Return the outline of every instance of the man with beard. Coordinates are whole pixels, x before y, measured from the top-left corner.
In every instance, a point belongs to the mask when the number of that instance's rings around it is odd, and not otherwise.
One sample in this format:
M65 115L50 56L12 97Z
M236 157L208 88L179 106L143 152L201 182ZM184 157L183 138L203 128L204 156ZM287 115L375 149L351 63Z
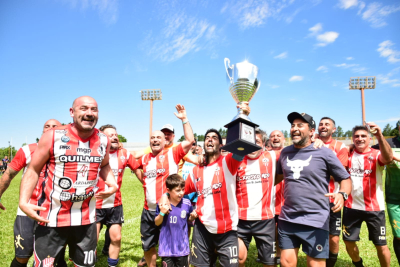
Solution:
M348 165L348 151L345 145L341 142L332 138L332 134L336 131L335 122L334 120L328 117L322 117L319 123L318 129L318 133L319 139L324 142L324 146L332 150L337 157L345 168L347 169ZM334 213L332 210L334 200L330 198L330 205L331 209L330 213L329 230L329 258L326 262L326 267L333 267L336 263L339 251L339 244L341 228L341 211ZM329 193L335 193L339 192L339 183L334 181L332 176L329 183Z
M285 184L284 195L285 203L281 210L278 227L279 239L279 245L281 249L281 263L282 267L297 266L298 249L302 246L302 250L307 254L307 266L325 266L325 260L328 256L329 248L329 197L334 198L333 212L341 211L345 199L351 190L351 183L349 175L336 156L328 148L315 149L311 142L315 127L315 122L309 114L293 112L288 115L288 119L291 124L290 134L294 145L286 147L282 150L277 166L277 182L284 178ZM328 193L328 186L331 175L340 183L340 193Z
M176 108L178 113L174 113L176 117L182 121L185 140L178 145L167 150L164 149L166 141L163 131L154 131L150 138L150 145L152 152L141 157L138 162L140 170L141 168L144 174L143 185L145 193L145 199L144 208L141 217L141 225L140 229L141 233L142 246L148 267L156 267L156 247L159 237L159 229L154 222L156 207L157 203L162 195L167 192L165 181L168 176L172 174L178 173L178 162L188 153L194 142L193 132L188 119L184 105L177 104Z
M393 160L390 164L386 165L385 192L385 196L387 205L389 220L392 228L393 238L393 248L395 252L399 265L400 265L400 135L386 140L392 149L393 153ZM375 149L380 149L379 143L371 147ZM397 123L397 127L400 133L400 119Z
M30 218L18 208L17 215L14 224L15 248L15 257L10 266L13 267L19 267L26 266L33 253L34 239L34 229L37 222ZM9 186L12 179L18 174L20 170L24 169L24 173L27 166L30 164L31 158L38 145L37 143L31 143L33 144L26 145L19 149L0 181L0 198ZM29 202L33 204L41 205L40 199L42 195L43 187L46 177L46 167L44 167L40 174L38 182L30 199ZM44 124L42 134L56 127L61 126L60 122L54 119L50 119ZM66 266L64 258L60 258L57 266ZM6 210L5 208L0 202L0 209ZM24 175L22 177L23 180Z
M119 254L121 246L121 236L122 224L124 220L121 191L122 180L126 166L128 166L131 170L135 170L138 168L138 164L134 157L124 148L119 149L119 141L117 132L115 126L107 124L100 127L100 131L106 135L109 139L111 144L110 148L109 161L110 166L117 180L118 190L114 194L107 198L103 199L99 199L96 201L97 233L97 240L102 224L106 225L110 238L109 256L107 260L109 267L117 266L119 259ZM99 190L105 190L109 187L100 179L98 183Z
M274 266L275 262L275 189L274 187L276 164L278 156L273 150L269 151L264 151L267 137L266 133L257 127L255 131L256 137L256 144L262 148L259 150L247 155L241 163L236 176L236 192L238 207L238 214L239 220L237 228L239 248L239 266L245 266L248 248L253 237L255 239L258 252L258 260L265 266Z
M73 123L45 132L42 136L24 178L21 183L19 207L29 217L39 222L35 232L35 239L34 252L35 257L34 266L52 266L62 256L60 252L67 243L69 247L70 257L76 266L94 266L96 259L96 247L97 243L96 228L96 198L106 198L116 192L117 186L115 179L109 164L109 143L107 137L94 128L98 119L98 109L97 102L89 96L83 96L76 99L70 109L70 115L73 119ZM45 185L44 190L45 199L41 207L34 204L29 203L29 199L38 181L39 175L45 164L48 164L48 181ZM110 188L101 192L97 192L97 183L100 176ZM39 216L36 211L40 211Z
M385 205L383 193L382 174L385 165L390 164L393 159L393 154L390 146L383 136L380 128L374 123L370 122L367 126L372 130L369 131L366 126L357 126L353 128L353 136L354 150L351 154L349 160L349 170L353 187L350 195L348 199L345 203L345 207L343 211L343 239L346 245L346 249L355 266L363 266L362 258L359 255L359 251L356 242L360 240L359 236L362 222L366 222L369 234L369 239L374 243L381 266L390 266L390 252L387 246L386 237L386 232ZM370 131L378 140L380 151L369 147L370 141L370 135Z

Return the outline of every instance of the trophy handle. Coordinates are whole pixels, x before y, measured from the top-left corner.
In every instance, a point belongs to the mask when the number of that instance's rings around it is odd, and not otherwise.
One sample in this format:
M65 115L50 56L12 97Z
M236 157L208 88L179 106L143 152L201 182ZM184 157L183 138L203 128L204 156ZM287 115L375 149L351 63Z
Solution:
M234 67L234 65L230 66L230 60L227 58L225 58L224 61L225 66L227 75L231 83L233 82L233 76L232 78L229 74L228 68L231 69L235 68Z

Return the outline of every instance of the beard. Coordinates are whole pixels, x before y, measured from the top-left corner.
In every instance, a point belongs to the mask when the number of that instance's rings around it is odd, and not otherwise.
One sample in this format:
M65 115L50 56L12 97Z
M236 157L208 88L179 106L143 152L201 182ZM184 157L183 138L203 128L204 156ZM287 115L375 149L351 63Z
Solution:
M279 148L283 146L283 143L270 143L271 147L275 148Z
M305 145L308 141L309 137L305 136L303 137L299 140L293 140L293 136L292 135L292 140L293 144L300 146L301 146Z

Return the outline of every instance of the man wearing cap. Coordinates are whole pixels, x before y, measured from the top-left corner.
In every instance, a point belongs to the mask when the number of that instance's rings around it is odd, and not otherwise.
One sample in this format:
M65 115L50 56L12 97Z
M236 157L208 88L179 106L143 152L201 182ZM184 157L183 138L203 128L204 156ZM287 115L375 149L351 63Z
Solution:
M281 210L278 227L279 243L281 250L281 263L282 267L296 266L298 251L301 245L303 250L307 255L307 266L324 266L329 254L329 215L330 211L329 196L334 199L333 211L337 212L342 209L344 202L351 190L351 182L348 173L338 159L331 150L325 147L316 150L310 141L315 129L315 122L309 114L293 112L288 115L288 119L291 124L290 134L294 145L286 147L282 150L277 166L277 183L283 179L285 183L284 195L285 203ZM328 193L328 188L330 176L340 183L339 193Z
M400 199L400 135L386 140L392 149L393 153L393 160L390 164L386 165L385 195L390 223L394 237L393 240L393 248L400 266ZM379 143L371 147L375 149L380 149ZM400 119L397 123L397 127L400 134Z

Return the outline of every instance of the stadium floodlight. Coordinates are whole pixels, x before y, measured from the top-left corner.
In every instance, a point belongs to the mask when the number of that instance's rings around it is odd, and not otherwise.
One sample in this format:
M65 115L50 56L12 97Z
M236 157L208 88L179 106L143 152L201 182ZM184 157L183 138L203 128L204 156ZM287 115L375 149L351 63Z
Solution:
M152 126L153 108L153 101L156 100L162 100L162 93L160 89L145 89L140 91L142 100L149 100L150 102L150 135L151 137L152 130Z
M352 90L360 90L361 92L362 115L362 124L364 124L365 120L365 106L364 93L364 89L375 89L376 85L376 77L374 76L365 76L361 77L351 77L349 83L349 89Z

